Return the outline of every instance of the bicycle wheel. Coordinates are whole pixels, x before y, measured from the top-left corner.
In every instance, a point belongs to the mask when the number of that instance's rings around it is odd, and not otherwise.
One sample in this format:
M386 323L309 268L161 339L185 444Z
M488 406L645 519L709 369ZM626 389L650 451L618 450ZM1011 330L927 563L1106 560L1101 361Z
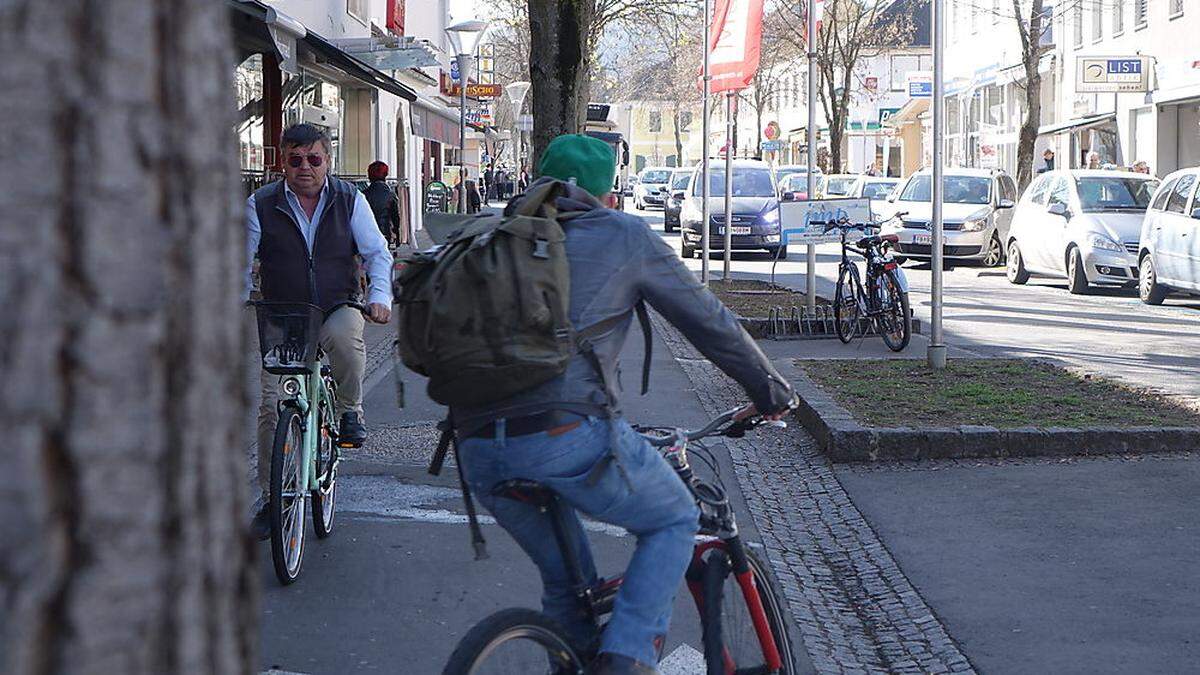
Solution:
M858 330L862 314L859 299L859 291L861 287L857 267L851 264L841 268L835 293L833 310L837 337L844 343L849 343L855 336Z
M318 538L326 538L332 533L335 509L337 468L334 462L334 454L336 450L332 441L332 434L329 427L329 415L324 409L319 417L319 430L320 435L317 446L317 472L319 487L311 491L311 507L314 530Z
M708 675L737 675L753 673L791 675L794 671L791 646L780 599L765 573L765 568L750 551L746 552L752 579L762 606L763 612L781 661L781 668L776 671L769 670L752 618L750 607L737 577L733 573L728 553L717 549L707 559L703 577L703 642Z
M476 624L462 639L451 655L442 675L498 675L523 674L574 675L583 671L584 665L560 627L553 621L537 611L521 608L512 608L499 611Z
M893 351L899 352L906 348L911 338L911 322L909 318L910 311L908 294L904 292L894 271L888 270L879 279L879 289L881 312L876 321L877 328L886 345Z
M300 484L304 437L299 413L289 408L281 412L275 436L271 462L270 502L269 516L271 533L272 559L276 575L281 584L286 585L293 583L299 575L303 554L305 531L305 491Z

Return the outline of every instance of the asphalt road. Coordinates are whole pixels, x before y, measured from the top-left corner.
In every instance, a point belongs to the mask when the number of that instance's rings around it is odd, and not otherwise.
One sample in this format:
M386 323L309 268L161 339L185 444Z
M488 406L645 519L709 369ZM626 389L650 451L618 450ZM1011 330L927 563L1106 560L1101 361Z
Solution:
M1003 269L963 265L944 271L944 323L947 345L984 356L1026 356L1048 358L1136 385L1161 390L1200 401L1200 297L1171 298L1161 307L1151 307L1139 302L1135 289L1101 289L1090 295L1076 296L1067 292L1065 279L1033 279L1024 287L1008 283ZM911 286L910 297L914 313L927 334L931 307L931 267L910 262L903 267ZM817 246L817 293L832 297L840 257L838 244ZM805 248L791 245L788 260L777 263L775 280L796 288L805 288ZM763 277L771 273L772 261L765 252L733 252L733 275ZM656 231L662 229L662 210L638 211L627 209L646 219ZM714 279L721 277L724 253L715 252L709 261ZM913 356L923 356L926 340L915 340L909 350ZM679 234L663 234L679 250ZM686 260L690 268L700 269L701 260Z

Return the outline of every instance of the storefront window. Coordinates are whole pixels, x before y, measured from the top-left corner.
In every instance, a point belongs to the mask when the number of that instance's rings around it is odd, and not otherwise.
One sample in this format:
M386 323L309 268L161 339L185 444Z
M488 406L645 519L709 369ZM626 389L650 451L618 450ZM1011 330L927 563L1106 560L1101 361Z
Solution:
M284 125L289 126L302 122L308 122L323 127L331 139L331 170L336 173L342 163L341 142L342 122L345 111L345 105L340 86L306 70L299 76L294 76L286 79L283 86L284 96Z
M254 54L238 65L235 74L235 93L238 112L235 130L239 145L239 161L242 171L263 171L265 167L264 144L264 118L263 67L261 54Z

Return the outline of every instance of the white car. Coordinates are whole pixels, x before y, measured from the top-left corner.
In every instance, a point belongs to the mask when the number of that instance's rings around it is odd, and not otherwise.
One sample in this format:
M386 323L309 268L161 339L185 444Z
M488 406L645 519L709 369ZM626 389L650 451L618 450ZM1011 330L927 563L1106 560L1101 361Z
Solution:
M864 175L855 183L848 197L869 199L872 216L877 219L881 218L882 214L892 212L888 199L899 188L900 178L878 177Z
M947 261L973 261L989 267L998 265L1003 261L1004 243L1008 232L1016 197L1016 184L1006 173L984 169L954 168L945 170L943 177L943 255ZM932 173L928 168L911 175L903 185L887 199L889 207L883 215L890 219L881 228L881 233L898 235L893 258L899 262L909 259L929 260L932 252L930 224L932 220Z
M858 181L865 176L854 174L830 174L825 177L824 194L824 198L842 198L850 196L855 189Z
M638 175L638 182L634 188L635 208L643 210L652 205L654 206L663 207L668 196L669 185L673 169L668 167L651 167L643 169Z
M1148 304L1160 304L1171 291L1200 293L1200 194L1196 194L1200 181L1200 166L1174 172L1167 176L1150 203L1142 225L1138 258L1140 274L1139 295L1142 301Z
M1007 255L1007 277L1013 284L1023 284L1033 275L1067 278L1069 291L1074 294L1086 293L1092 286L1130 286L1137 281L1139 241L1146 210L1159 183L1155 177L1132 172L1103 170L1058 170L1042 174L1029 187L1016 208L1006 245Z

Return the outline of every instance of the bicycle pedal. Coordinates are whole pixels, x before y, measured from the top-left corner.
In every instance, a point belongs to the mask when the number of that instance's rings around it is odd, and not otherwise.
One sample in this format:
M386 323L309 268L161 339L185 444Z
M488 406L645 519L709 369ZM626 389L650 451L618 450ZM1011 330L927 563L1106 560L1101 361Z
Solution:
M339 448L353 449L362 447L362 443L356 443L345 441L338 441L335 445Z

